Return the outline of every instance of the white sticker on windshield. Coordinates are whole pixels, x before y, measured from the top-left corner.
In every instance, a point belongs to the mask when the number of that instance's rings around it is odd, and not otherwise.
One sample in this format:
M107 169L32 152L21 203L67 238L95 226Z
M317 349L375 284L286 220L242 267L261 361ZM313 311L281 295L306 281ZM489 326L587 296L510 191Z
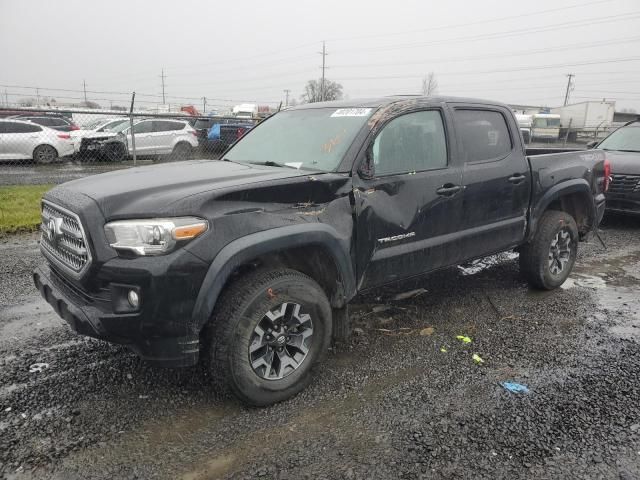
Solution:
M339 109L334 112L330 117L361 117L368 116L372 109L370 108L347 108L343 109Z

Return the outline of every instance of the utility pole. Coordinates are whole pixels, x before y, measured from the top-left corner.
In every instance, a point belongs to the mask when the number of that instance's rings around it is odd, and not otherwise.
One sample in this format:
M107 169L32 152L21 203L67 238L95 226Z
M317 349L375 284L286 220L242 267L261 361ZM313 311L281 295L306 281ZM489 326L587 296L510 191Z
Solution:
M36 88L37 104L38 107L40 105L40 101L39 88Z
M6 106L9 107L9 99L7 90L5 88L5 96Z
M572 86L572 80L575 75L573 74L567 74L568 80L565 96L564 102L564 106L566 106L567 105L569 100L570 90Z
M207 101L206 97L202 97L203 103L203 114L206 113L206 107Z
M323 102L325 99L325 61L327 53L326 52L326 48L325 41L323 41L323 45L322 52L318 52L322 55L322 65L321 92L320 98Z
M164 75L164 71L162 68L161 77L162 92L163 106L165 103L165 80L166 76Z
M86 81L84 79L83 82L84 97L85 107L87 103L87 102Z
M289 105L288 104L289 95L291 91L290 89L287 89L283 90L286 96L285 101L285 107Z

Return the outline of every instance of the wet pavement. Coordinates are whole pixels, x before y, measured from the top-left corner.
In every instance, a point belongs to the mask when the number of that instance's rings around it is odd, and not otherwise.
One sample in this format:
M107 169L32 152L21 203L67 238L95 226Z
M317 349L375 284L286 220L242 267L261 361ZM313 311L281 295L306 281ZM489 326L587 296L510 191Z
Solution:
M516 255L504 254L365 295L351 307L355 330L351 343L331 352L312 386L292 400L264 409L249 409L214 391L202 366L179 371L150 368L124 348L76 336L35 293L28 280L31 268L39 261L35 236L8 237L0 243L0 475L12 479L156 478L160 479L275 478L281 479L448 478L573 478L640 479L640 242L640 220L613 217L601 227L606 250L595 240L582 245L576 270L562 288L553 292L531 291L518 274ZM506 380L528 386L529 394L510 393L500 385ZM415 289L415 296L393 301L397 294ZM455 338L460 335L472 338L469 344Z

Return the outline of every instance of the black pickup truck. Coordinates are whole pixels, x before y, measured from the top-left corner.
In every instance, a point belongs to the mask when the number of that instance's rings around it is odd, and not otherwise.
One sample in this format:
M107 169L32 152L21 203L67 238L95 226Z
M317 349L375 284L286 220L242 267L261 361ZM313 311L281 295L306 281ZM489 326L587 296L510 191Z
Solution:
M190 161L123 170L69 182L48 192L42 201L42 251L47 262L34 271L34 281L43 296L76 332L127 345L142 357L162 366L189 366L206 360L214 378L251 405L266 405L293 396L310 382L313 366L324 356L332 339L345 340L350 331L347 304L357 293L505 250L518 250L523 275L537 288L554 289L563 283L573 268L579 241L596 229L603 214L608 178L606 155L600 150L527 156L513 111L503 105L468 99L425 97L391 97L371 100L310 104L278 113L257 126L225 153L223 161Z

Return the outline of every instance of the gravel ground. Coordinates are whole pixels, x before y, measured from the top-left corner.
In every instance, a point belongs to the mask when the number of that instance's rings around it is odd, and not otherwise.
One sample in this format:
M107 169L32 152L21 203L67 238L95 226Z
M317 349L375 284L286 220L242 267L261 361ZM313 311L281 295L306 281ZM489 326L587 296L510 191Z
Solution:
M640 311L637 291L640 280L639 220L613 217L601 228L607 251L595 240L583 245L574 275L556 292L532 292L518 275L516 258L507 254L362 296L352 308L355 331L351 343L332 352L311 387L292 400L266 409L249 409L211 389L204 369L162 370L151 368L122 348L77 336L34 293L28 274L39 260L35 235L11 237L0 244L0 477L21 479L176 478L188 479L245 478L311 479L418 478L571 478L640 479ZM529 394L510 394L499 384L506 380L528 385ZM428 291L408 299L394 300L395 294L416 289ZM465 345L455 337L467 334L473 341ZM479 364L471 358L475 352L485 361Z

